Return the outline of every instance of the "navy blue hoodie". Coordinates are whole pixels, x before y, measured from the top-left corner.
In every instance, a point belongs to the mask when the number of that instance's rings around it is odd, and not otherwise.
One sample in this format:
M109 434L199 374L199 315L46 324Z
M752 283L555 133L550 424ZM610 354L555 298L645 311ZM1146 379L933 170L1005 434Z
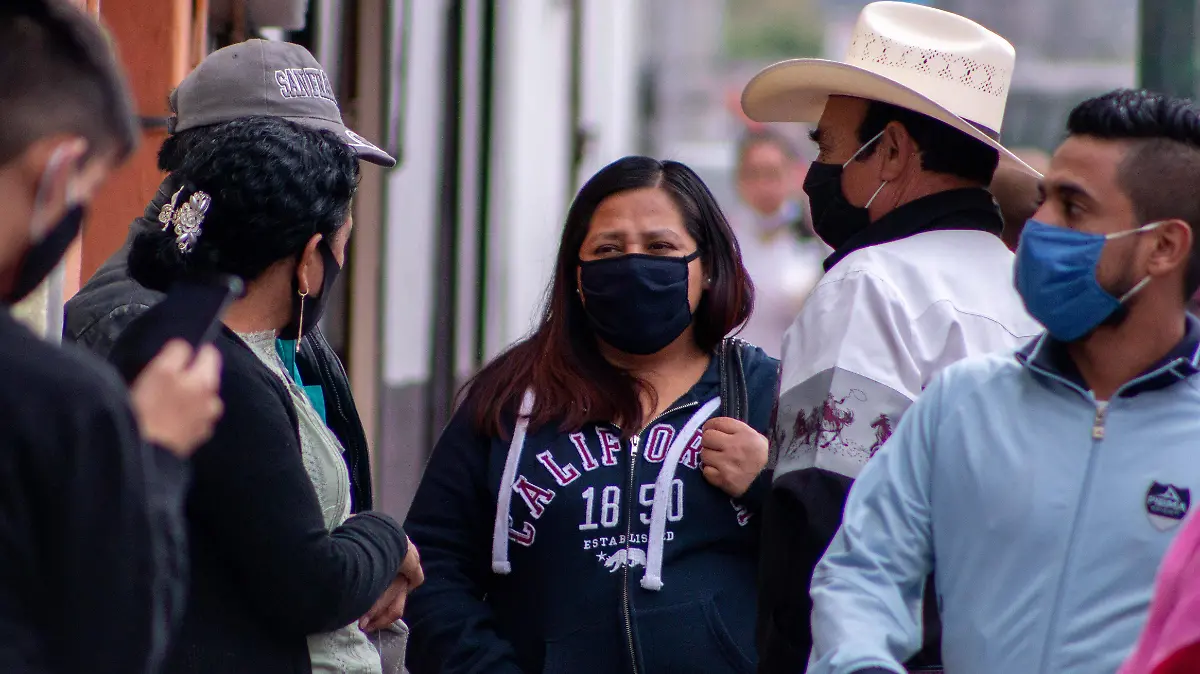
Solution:
M700 469L700 432L686 433L687 441L674 442L677 435L703 421L696 412L712 409L720 393L716 356L696 386L629 441L621 441L619 428L611 424L590 425L570 434L550 426L528 432L511 476L512 494L507 513L507 550L500 552L492 536L510 442L477 434L464 410L459 411L437 444L404 527L421 552L427 582L410 597L405 617L412 631L407 664L414 674L483 672L494 673L540 672L573 674L627 672L749 673L755 671L755 585L759 534L757 513L769 480L762 474L743 498L735 500L706 482ZM756 347L743 348L750 426L765 434L773 408L779 364ZM678 456L668 498L659 499L665 530L661 538L661 574L656 574L650 522L656 482L670 455Z

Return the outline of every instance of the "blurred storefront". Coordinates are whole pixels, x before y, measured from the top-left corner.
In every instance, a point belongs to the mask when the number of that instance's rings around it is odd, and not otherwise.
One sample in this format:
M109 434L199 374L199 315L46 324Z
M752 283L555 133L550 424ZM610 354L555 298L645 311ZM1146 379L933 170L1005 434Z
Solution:
M164 135L168 93L211 50L250 35L301 42L316 54L334 82L348 123L369 138L382 139L401 163L390 171L367 165L355 207L356 228L348 265L323 327L346 362L373 448L380 506L403 517L433 442L452 411L457 388L482 363L528 332L536 320L570 198L583 180L609 161L637 151L694 164L723 202L731 201L733 150L740 126L734 94L762 64L790 56L840 56L862 0L78 0L106 21L130 75L146 131L136 158L111 179L91 211L81 243L61 271L17 312L52 335L59 329L62 303L124 241L132 218L140 214L161 180L154 157ZM1194 88L1195 0L1068 0L927 0L923 3L965 14L1007 36L1018 49L1018 70L1004 128L1007 143L1050 148L1060 139L1066 110L1088 94L1139 81L1186 94ZM786 125L788 133L800 137L799 125Z

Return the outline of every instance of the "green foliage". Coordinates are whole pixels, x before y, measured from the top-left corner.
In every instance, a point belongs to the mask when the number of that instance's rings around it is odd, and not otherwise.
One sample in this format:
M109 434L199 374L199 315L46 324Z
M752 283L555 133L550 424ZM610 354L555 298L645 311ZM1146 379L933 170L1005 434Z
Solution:
M812 0L728 0L725 25L725 56L732 60L778 60L791 58L820 56L823 44L823 24Z

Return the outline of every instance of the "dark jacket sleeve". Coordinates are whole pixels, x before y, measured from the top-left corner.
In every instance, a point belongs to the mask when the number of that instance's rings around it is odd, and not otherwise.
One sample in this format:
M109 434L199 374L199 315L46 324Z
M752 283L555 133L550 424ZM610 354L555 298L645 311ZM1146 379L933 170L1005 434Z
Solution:
M403 530L388 516L371 512L356 515L331 532L327 532L314 488L303 466L294 410L284 388L247 348L225 336L217 341L225 360L221 393L226 411L212 438L193 458L195 481L188 507L196 535L205 537L208 545L223 555L233 578L242 587L249 605L271 624L304 635L328 631L350 624L367 612L397 574L407 548Z
M840 525L846 497L852 480L839 474L814 468L794 471L781 475L767 491L763 512L763 535L760 551L758 634L759 672L765 674L804 672L812 645L810 619L812 605L809 593L810 580L817 563Z
M170 574L172 550L164 546L163 530L179 526L178 508L186 482L184 468L178 464L160 480L152 449L142 444L119 385L114 381L109 389L76 391L79 395L96 396L101 404L77 404L72 421L57 420L68 427L46 430L55 440L29 460L42 466L31 474L49 478L44 484L32 482L24 487L41 492L43 530L38 534L50 542L51 558L42 560L55 586L52 594L63 602L51 609L56 631L71 635L69 648L57 648L48 655L55 671L109 673L156 672L166 652L171 598L182 598L182 577ZM157 517L154 503L167 507L175 503L174 516ZM177 539L182 535L177 527L172 535Z
M511 645L496 633L494 613L485 600L492 572L490 568L492 530L496 504L487 483L490 441L474 432L461 409L438 441L406 520L406 529L420 551L427 581L409 599L405 618L411 629L407 667L415 674L520 673Z
M841 524L846 500L853 480L837 473L816 468L811 468L782 474L769 489L763 512L763 537L760 550L759 599L757 634L760 661L759 672L765 674L802 672L806 667L812 646L811 625L812 603L809 591L813 572ZM907 665L913 667L940 665L940 646L941 624L938 615L934 582L927 583L924 605L924 647Z
M190 484L190 465L163 448L151 445L145 448L149 470L147 485L147 509L151 527L154 574L153 659L155 664L151 671L156 671L184 615L189 570L185 508L186 495Z

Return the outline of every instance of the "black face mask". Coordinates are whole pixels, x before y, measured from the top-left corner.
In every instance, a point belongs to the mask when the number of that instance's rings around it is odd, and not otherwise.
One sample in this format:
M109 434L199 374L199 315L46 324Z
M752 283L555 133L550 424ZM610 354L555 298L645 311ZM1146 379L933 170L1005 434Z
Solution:
M844 195L842 184L843 165L814 162L810 166L802 186L808 196L813 220L814 231L826 244L835 249L839 249L852 237L863 230L871 223L867 209L850 204Z
M30 294L49 276L65 255L71 244L79 233L85 213L85 206L77 205L70 208L53 228L39 241L30 246L17 264L11 287L1 298L6 304L18 303Z
M279 333L279 338L285 340L298 340L318 324L332 295L332 287L340 273L341 268L327 242L323 238L316 246L322 257L324 266L322 290L319 295L310 294L302 298L299 294L298 281L293 277L293 303L291 320Z
M656 255L632 254L580 263L581 277L580 282L585 311L593 328L601 339L618 350L631 354L644 355L656 353L676 340L693 321L688 295L688 264L699 256L699 251L684 257L669 257Z

